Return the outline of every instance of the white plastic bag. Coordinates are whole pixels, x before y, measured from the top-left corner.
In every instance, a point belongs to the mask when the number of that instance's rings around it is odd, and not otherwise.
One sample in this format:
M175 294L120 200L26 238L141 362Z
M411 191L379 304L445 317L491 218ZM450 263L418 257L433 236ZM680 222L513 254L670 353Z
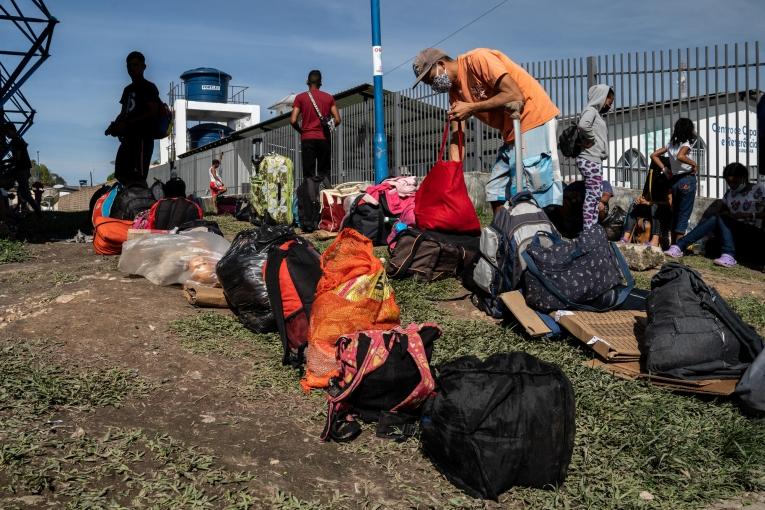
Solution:
M143 276L155 285L185 284L189 280L205 285L217 285L216 264L229 248L230 242L218 235L210 232L197 231L176 234L146 235L127 241L123 246L118 267L121 272Z

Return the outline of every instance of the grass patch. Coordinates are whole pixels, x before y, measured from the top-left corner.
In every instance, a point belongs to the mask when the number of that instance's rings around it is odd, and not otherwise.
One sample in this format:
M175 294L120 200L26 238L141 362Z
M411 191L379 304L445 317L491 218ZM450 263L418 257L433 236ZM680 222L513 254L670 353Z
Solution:
M15 263L23 262L32 257L29 251L23 242L4 239L0 239L0 264Z
M25 415L39 415L50 408L71 407L82 409L87 409L97 406L117 406L129 394L142 394L147 388L144 384L137 380L134 373L119 369L97 370L80 374L49 363L39 347L19 342L14 344L3 346L0 350L0 410L15 409Z
M581 364L592 355L567 341L530 340L509 329L489 322L465 320L448 316L433 306L433 300L452 295L458 288L456 282L447 281L425 286L409 280L393 282L405 320L437 320L445 333L436 343L433 362L437 364L464 355L475 355L482 359L496 352L524 351L560 366L572 381L577 400L577 434L574 455L565 486L555 491L516 489L502 496L501 503L510 505L520 503L530 508L696 508L703 503L730 497L740 492L765 489L765 423L744 418L732 404L724 400L707 400L675 394L647 384L617 379L603 372L587 368ZM417 465L418 452L404 448L400 454L374 453L377 461L390 464L391 473ZM763 306L753 297L732 304L749 321L760 325L764 319ZM452 508L468 507L460 493L447 484L438 483L433 489L441 506L453 500ZM410 500L425 505L435 504L431 497L403 484ZM640 491L648 491L655 497L651 502L639 499ZM369 448L368 443L357 447Z
M744 321L751 325L762 334L765 330L765 303L760 297L752 296L730 298L726 300L734 311L739 314Z
M694 269L704 271L719 276L735 279L740 279L758 282L765 283L765 273L756 270L750 269L740 264L732 268L726 268L715 265L712 260L702 256L694 255L682 257L681 262L686 265Z
M59 286L67 284L74 283L80 280L80 276L71 273L59 271L54 271L51 275L52 280L55 286Z
M239 322L221 313L209 312L203 312L196 315L171 322L169 326L170 331L179 336L182 346L193 353L213 353L233 357L241 357L248 353L246 346L242 344L242 340L252 340L252 334Z
M233 215L206 215L204 219L210 221L216 221L224 235L232 237L241 231L254 228L254 226L249 222L237 220Z
M277 333L257 334L251 332L233 317L213 312L203 312L195 316L175 321L170 324L170 330L178 336L183 347L194 353L211 353L233 358L246 358L251 361L253 370L244 393L260 394L264 391L273 391L276 396L281 391L299 392L299 380L302 374L298 371L283 366L281 362L283 353L281 339Z
M92 411L99 407L120 405L127 397L143 395L149 387L129 371L114 369L79 372L53 365L40 344L25 345L19 342L0 348L0 507L10 508L22 498L39 497L33 504L64 508L242 508L267 507L273 492L251 483L258 477L252 473L226 469L206 450L188 446L166 434L150 434L138 429L109 428L104 431L90 430L72 434L73 428L66 425L77 412ZM49 420L51 416L63 418L63 424Z

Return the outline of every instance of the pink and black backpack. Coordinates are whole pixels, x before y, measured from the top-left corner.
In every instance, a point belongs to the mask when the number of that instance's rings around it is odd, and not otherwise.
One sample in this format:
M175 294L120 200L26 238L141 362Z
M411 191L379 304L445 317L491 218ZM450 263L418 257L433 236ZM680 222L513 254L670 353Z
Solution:
M377 422L377 437L403 439L414 434L419 411L425 400L432 395L436 383L429 364L434 342L441 334L441 328L434 323L422 323L386 330L363 331L339 338L337 346L337 358L340 364L340 375L330 380L327 421L321 440L350 441L360 434L361 428L356 419Z

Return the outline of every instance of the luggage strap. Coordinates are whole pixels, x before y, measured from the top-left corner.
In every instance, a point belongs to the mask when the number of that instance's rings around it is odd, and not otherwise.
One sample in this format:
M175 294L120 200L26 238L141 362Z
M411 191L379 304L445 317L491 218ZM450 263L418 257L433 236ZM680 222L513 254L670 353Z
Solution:
M355 361L359 335L363 334L370 338L370 345L362 364L358 368L351 381L336 395L328 394L328 408L326 424L321 436L321 440L325 441L329 439L333 430L338 428L334 424L339 416L342 417L343 401L351 395L366 376L374 371L386 362L390 352L385 345L384 334L389 333L398 338L401 334L407 336L407 351L414 360L420 375L420 382L405 399L390 410L392 413L416 406L428 398L435 388L435 381L431 372L424 345L418 331L425 327L434 327L440 331L440 327L434 323L424 323L420 325L411 324L405 328L397 327L389 331L365 331L356 333L348 337L341 337L338 341L338 358ZM344 341L349 341L353 348L343 349Z
M615 243L609 242L610 247L617 261L621 273L626 281L626 285L622 285L618 293L617 298L614 304L604 309L572 301L560 291L554 283L548 279L546 275L541 271L527 251L522 252L522 256L527 265L527 270L538 279L545 289L569 307L575 307L572 309L583 311L602 312L610 310L622 304L626 299L634 287L634 279L624 258L620 251L616 246Z
M450 128L450 122L448 119L445 124L444 133L443 131L442 141L439 152L438 161L443 161L443 157L444 155L447 138ZM462 122L458 120L458 145L460 161L462 161L463 157L464 147L463 137Z

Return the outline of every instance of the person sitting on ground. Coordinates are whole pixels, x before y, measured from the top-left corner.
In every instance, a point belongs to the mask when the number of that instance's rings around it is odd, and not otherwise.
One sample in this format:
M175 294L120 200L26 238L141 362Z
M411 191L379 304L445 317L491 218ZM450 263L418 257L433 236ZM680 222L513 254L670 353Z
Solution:
M634 242L633 236L639 219L643 218L651 220L650 239L645 243L655 247L659 247L662 230L662 226L670 211L672 200L672 190L669 180L665 174L661 172L659 165L652 161L649 167L645 184L641 195L637 197L629 209L625 222L623 235L620 242L626 244ZM665 163L665 167L669 164Z
M716 203L716 211L708 212L706 218L690 232L667 250L664 254L677 258L682 257L684 251L692 244L710 235L716 236L721 245L722 256L714 260L715 265L730 267L737 265L736 256L761 266L764 258L762 247L765 246L765 233L763 229L763 220L765 216L765 183L750 183L747 167L735 161L724 168L723 176L729 188L721 201Z
M685 235L694 204L697 184L696 174L697 170L697 163L689 157L690 151L697 139L693 122L687 118L680 118L675 124L670 141L666 147L659 148L651 155L651 159L670 180L672 192L672 215L671 230L672 244L676 243ZM661 158L667 153L670 165L666 166Z
M579 235L584 228L584 221L582 211L584 206L586 191L586 185L582 179L571 183L564 188L562 206L551 205L544 208L545 212L561 234L568 238L573 238ZM614 194L611 184L605 180L601 180L601 193L597 204L598 218L599 222L603 221L608 213L610 200Z
M223 153L221 153L219 159L213 159L212 164L209 170L209 174L210 182L209 186L211 191L212 196L217 199L217 196L226 192L226 188L218 173L223 157Z

